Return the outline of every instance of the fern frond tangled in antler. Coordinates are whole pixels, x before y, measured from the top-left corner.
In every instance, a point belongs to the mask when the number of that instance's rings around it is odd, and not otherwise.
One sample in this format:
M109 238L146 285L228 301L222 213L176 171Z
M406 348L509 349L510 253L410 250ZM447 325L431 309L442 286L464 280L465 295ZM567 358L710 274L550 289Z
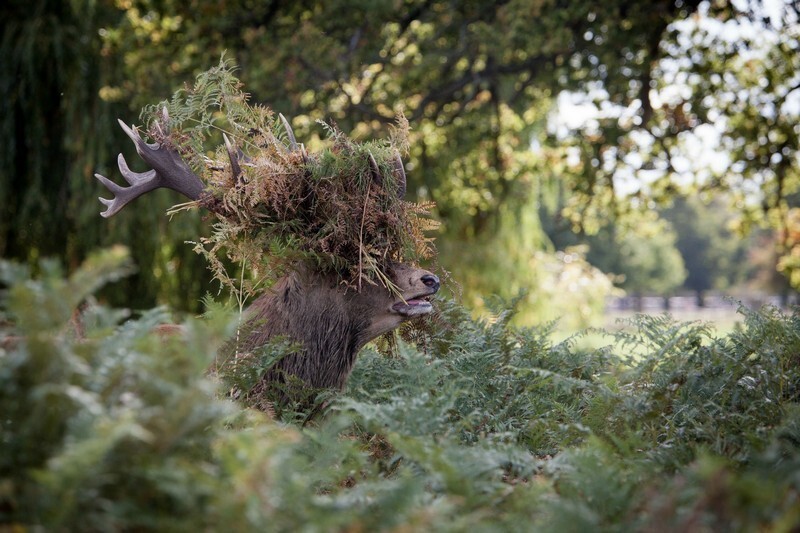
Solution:
M155 142L173 146L205 183L210 194L180 208L198 205L211 208L218 216L213 235L199 242L196 250L205 254L218 279L230 285L230 279L218 258L223 252L232 260L257 268L261 265L273 271L299 260L312 261L317 269L338 274L342 282L357 288L364 282L384 284L392 262L414 263L434 255L432 240L424 234L437 226L427 215L432 205L404 202L405 176L399 154L408 150L408 123L402 115L388 140L362 143L351 140L333 125L323 124L330 141L328 148L310 155L296 139L286 119L263 106L250 105L230 66L225 62L199 76L194 87L180 90L170 100L144 110L149 135ZM213 142L217 148L206 151Z

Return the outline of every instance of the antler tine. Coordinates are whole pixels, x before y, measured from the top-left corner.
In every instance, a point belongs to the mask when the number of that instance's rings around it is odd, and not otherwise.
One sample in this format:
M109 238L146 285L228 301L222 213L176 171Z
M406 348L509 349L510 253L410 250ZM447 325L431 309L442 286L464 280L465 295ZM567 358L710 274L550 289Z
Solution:
M396 179L397 185L397 194L399 199L403 200L406 194L407 184L406 176L402 159L399 152L395 150L394 166L393 173Z
M293 151L298 148L298 144L295 137L294 133L288 121L283 114L279 113L279 117L285 130L287 133L290 143L290 149Z
M229 139L225 133L222 133L223 137L226 148L231 164L231 169L234 180L237 185L241 184L242 176L241 167L239 163L239 156Z
M368 151L368 160L373 179L376 184L382 186L383 184L383 177L380 171L379 166L372 153Z
M147 149L156 150L161 146L157 143L148 143L142 139L137 130L131 128L120 119L118 119L118 123L126 134L134 143L138 154L144 158L143 151Z
M136 198L160 186L158 182L155 170L151 170L143 173L138 173L131 171L128 167L123 154L118 154L118 165L121 173L125 179L131 186L129 187L121 187L106 177L98 173L94 175L115 197L111 200L99 197L100 202L107 206L106 210L100 213L104 218L111 217Z
M401 158L399 152L395 151L393 162L393 168L392 172L396 181L397 191L396 191L398 198L402 200L405 196L406 192L406 176L403 163ZM384 182L379 166L372 153L368 151L368 159L374 182L382 186Z
M124 132L134 142L137 152L144 161L152 167L150 171L139 173L130 170L122 153L118 157L118 165L121 173L130 186L123 188L99 173L94 176L115 196L111 200L100 198L101 202L109 208L100 214L107 218L114 215L126 205L140 196L160 187L170 188L193 200L199 200L205 187L201 179L193 173L175 150L165 145L145 142L136 130L119 120L118 121ZM165 121L169 119L164 108Z
M154 120L154 126L162 137L166 137L169 133L169 114L168 110L165 105L162 109L160 120Z
M308 163L309 159L305 146L301 143L297 142L292 128L287 119L279 112L279 117L285 130L287 133L290 143L290 147L291 151L300 150L304 163Z

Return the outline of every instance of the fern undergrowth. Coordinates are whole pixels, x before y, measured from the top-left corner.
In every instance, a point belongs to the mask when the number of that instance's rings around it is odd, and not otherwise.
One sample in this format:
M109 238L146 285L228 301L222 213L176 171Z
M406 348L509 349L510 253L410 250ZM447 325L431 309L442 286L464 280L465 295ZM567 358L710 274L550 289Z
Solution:
M101 307L91 296L99 285L125 274L127 255L117 249L98 254L67 279L54 264L43 263L39 280L17 265L2 262L0 280L3 286L0 322L0 525L11 530L213 530L258 531L417 530L470 531L795 530L800 522L800 316L767 308L757 311L742 310L744 326L722 338L706 325L676 323L667 316L636 318L625 333L609 337L609 348L589 352L576 349L574 341L552 344L549 329L520 329L509 324L514 310L499 309L493 320L475 321L461 306L448 301L414 344L400 340L394 358L364 350L344 394L327 396L319 413L311 421L288 411L278 420L227 398L231 385L209 371L219 346L236 331L236 312L213 308L206 318L185 320L180 335L160 336L157 326L172 320L164 308L136 314ZM292 347L278 341L265 350L261 365ZM83 301L82 319L77 329L72 315ZM255 379L261 369L256 365L240 379Z

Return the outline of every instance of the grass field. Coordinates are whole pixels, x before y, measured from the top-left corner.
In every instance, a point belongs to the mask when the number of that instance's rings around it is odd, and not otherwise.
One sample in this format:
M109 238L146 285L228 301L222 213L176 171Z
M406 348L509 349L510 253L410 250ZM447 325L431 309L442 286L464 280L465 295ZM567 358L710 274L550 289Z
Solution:
M717 333L722 334L726 334L732 331L737 325L742 323L743 319L742 315L737 312L735 307L731 306L730 308L699 309L693 310L682 310L663 312L648 312L640 314L661 315L666 313L672 316L676 321L683 322L700 322L712 324ZM604 320L604 329L615 330L623 326L626 321L634 317L637 313L630 311L615 311L606 313Z
M743 323L743 317L737 310L737 306L732 303L729 307L706 308L690 310L646 311L639 313L632 311L608 311L603 317L602 323L599 327L581 331L569 331L556 328L553 335L554 341L560 341L573 336L576 342L576 346L583 349L597 349L614 343L613 333L630 330L630 322L638 315L646 315L661 316L668 314L677 322L701 323L710 325L713 337L725 336L732 332Z

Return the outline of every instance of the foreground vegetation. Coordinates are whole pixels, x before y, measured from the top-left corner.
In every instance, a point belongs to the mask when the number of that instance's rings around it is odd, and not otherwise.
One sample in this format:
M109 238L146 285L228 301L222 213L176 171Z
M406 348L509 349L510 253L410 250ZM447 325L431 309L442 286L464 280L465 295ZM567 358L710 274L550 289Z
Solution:
M800 525L800 315L785 316L771 309L744 313L744 327L720 339L704 324L677 324L667 317L635 319L632 329L609 339L611 347L586 353L575 349L571 340L553 346L547 329L517 329L509 325L512 311L498 312L494 321L475 321L458 305L443 301L430 333L413 345L401 342L392 358L367 350L361 357L345 394L327 399L325 408L312 420L287 411L280 420L229 401L219 380L208 374L217 348L233 331L236 322L217 310L202 319L188 319L180 336L160 338L153 329L170 318L161 308L133 316L94 304L91 294L103 283L124 274L125 254L113 249L96 256L66 280L53 264L42 263L40 279L34 281L24 268L4 262L0 341L0 524L15 527L78 530L160 529L181 530L208 529L302 531L415 529L454 530L769 530L788 531ZM88 300L79 336L69 322L75 307Z

